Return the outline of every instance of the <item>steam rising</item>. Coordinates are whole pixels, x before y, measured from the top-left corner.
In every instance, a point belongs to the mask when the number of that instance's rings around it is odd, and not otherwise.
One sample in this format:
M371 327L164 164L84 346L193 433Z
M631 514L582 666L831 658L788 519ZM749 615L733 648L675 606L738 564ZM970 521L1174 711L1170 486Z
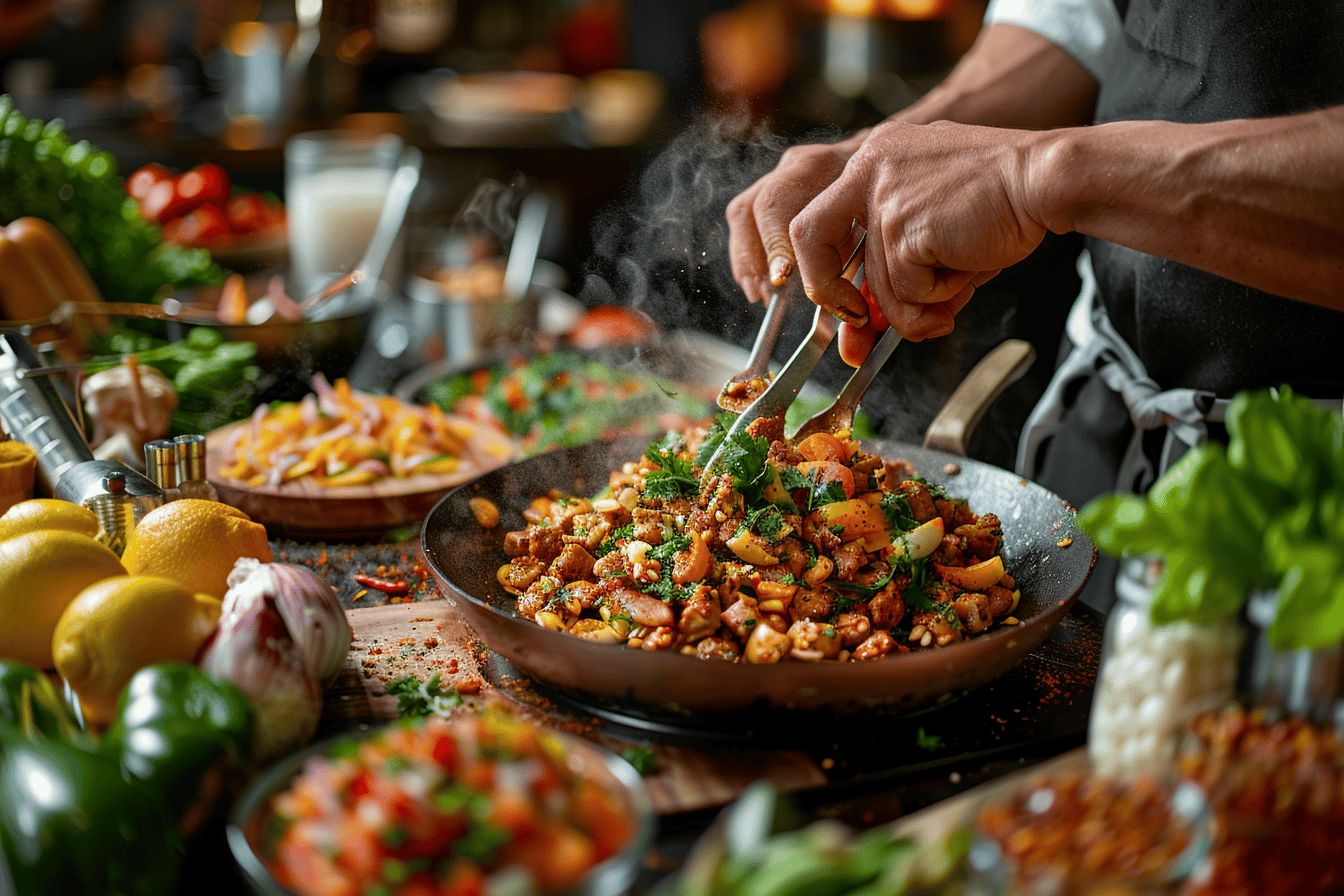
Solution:
M596 255L588 267L579 295L588 304L622 304L647 313L666 330L696 329L749 348L764 310L746 303L731 276L725 210L729 200L775 166L788 142L773 133L748 126L742 118L717 116L694 121L646 169L630 202L599 217L594 236ZM903 344L869 390L863 405L880 436L918 443L928 423L965 374L990 349L1008 335L1015 310L1011 302L988 300L972 301L953 336L921 345ZM775 353L776 362L784 363L810 327L812 306L793 308ZM823 395L836 393L851 373L832 349L812 377ZM992 436L994 460L1004 464L1011 456L1013 436L1003 431Z

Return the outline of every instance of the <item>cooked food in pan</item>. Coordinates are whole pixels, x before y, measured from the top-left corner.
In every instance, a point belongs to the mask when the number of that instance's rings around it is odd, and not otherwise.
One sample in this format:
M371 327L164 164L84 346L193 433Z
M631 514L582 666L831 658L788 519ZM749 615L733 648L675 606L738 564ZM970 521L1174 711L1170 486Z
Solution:
M773 663L787 659L865 661L912 650L943 647L1016 620L1011 616L1021 596L1002 562L1000 521L993 513L975 514L966 503L919 477L905 464L864 453L847 432L814 434L796 444L784 438L780 419L761 419L726 445L715 474L701 487L700 470L723 439L731 418L724 416L709 429L671 435L610 475L609 488L596 498L553 495L536 499L523 514L529 525L504 537L504 550L512 559L498 570L498 582L517 597L517 612L542 626L592 640L734 662Z

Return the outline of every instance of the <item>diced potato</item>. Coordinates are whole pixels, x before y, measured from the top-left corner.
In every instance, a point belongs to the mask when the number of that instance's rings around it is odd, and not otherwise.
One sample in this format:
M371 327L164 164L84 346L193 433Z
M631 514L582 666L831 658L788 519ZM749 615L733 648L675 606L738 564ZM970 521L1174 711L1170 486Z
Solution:
M759 567L765 567L777 565L780 561L778 556L770 552L766 541L756 533L743 529L738 532L726 542L728 548L741 560Z
M966 567L950 567L935 563L934 568L936 573L949 583L966 591L980 592L997 583L1004 573L1003 563L1000 556L996 555L988 560Z
M921 559L930 555L939 547L945 533L942 517L935 517L910 531L893 539L894 556L899 557L907 554L913 559Z

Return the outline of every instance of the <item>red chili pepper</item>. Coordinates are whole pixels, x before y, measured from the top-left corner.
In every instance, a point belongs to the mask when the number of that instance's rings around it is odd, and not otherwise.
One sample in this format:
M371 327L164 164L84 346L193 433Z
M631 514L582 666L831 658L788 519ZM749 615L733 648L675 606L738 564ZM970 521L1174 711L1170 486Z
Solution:
M384 579L360 573L355 573L352 578L359 584L393 596L400 596L408 594L410 589L408 583L403 579Z

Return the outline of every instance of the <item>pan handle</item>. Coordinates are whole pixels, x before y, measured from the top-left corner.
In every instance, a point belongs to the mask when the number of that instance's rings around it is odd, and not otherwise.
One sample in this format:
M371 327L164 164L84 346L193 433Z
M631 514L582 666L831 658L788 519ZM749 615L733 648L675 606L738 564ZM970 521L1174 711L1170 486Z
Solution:
M998 345L979 362L962 381L945 403L928 427L922 447L966 457L966 443L988 407L1003 391L1026 373L1035 359L1035 352L1030 343L1019 339L1008 339Z

